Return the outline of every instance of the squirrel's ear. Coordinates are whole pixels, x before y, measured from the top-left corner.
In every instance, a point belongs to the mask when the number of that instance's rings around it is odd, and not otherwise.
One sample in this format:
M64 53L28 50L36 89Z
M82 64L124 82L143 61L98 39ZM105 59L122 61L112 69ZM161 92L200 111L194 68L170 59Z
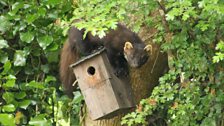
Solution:
M146 45L144 48L145 51L150 52L148 51L152 52L152 46L150 45Z
M133 46L131 42L125 42L124 51L125 49L125 51L133 48Z

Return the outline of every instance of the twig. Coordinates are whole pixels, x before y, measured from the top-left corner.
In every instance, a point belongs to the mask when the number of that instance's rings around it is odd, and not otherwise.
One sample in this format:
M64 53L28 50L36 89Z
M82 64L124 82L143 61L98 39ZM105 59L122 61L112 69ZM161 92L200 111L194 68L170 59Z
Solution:
M78 84L78 80L75 80L73 84L71 85L74 87Z
M158 50L157 55L152 68L151 71L152 74L154 69L154 68L157 62L160 51L159 52ZM160 47L159 48L160 50Z

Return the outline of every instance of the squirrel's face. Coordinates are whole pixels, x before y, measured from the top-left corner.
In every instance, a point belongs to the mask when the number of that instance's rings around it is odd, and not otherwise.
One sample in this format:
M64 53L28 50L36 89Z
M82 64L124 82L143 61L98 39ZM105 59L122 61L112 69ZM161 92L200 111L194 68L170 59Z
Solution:
M152 46L150 45L146 45L145 47L145 44L139 43L132 44L131 42L126 42L124 46L124 56L128 63L131 67L138 68L145 64L147 61L149 57L149 53L152 49Z

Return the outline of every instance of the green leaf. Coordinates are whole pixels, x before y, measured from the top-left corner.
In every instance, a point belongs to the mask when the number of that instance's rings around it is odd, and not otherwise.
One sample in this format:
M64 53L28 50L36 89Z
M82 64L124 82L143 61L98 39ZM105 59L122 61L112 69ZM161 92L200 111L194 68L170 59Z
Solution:
M30 89L30 88L28 83L23 83L25 82L21 83L20 84L20 89L23 91L29 91Z
M43 116L45 115L37 115L36 117L32 118L29 122L30 125L39 126L48 126L49 125L45 117Z
M0 23L1 21L0 26L0 31L4 33L10 28L11 24L8 20L8 19L3 16L0 16Z
M26 97L26 93L25 92L21 92L21 91L17 93L15 93L15 98L18 99L24 99Z
M46 12L46 9L42 7L40 8L38 8L38 12L37 13L41 16L45 16Z
M111 29L116 29L117 27L118 22L116 22L112 21L111 23L110 21L110 25Z
M15 119L13 115L11 114L0 114L0 122L2 125L9 126L15 126Z
M83 98L82 94L78 91L77 91L73 93L75 94L74 95L73 102L77 104L82 103L80 102L84 99Z
M47 49L47 50L52 51L57 51L59 46L58 44L54 43L50 44Z
M27 14L26 19L27 23L30 24L34 22L35 20L39 18L39 15L35 14Z
M224 53L218 52L217 51L216 56L213 57L213 62L216 63L220 62L220 61L224 60Z
M26 52L25 52L21 50L16 50L15 54L14 55L14 66L25 66L26 62Z
M9 47L7 41L5 40L0 40L0 49L7 48Z
M102 38L107 34L102 30L98 32L99 38Z
M41 70L45 73L49 73L49 65L47 64L45 65L41 65Z
M7 60L3 67L4 69L3 73L7 73L11 68L11 63L8 59L8 62Z
M18 11L20 9L24 7L24 3L22 2L15 2L12 6L12 11L9 13L15 15Z
M54 83L56 80L57 79L53 76L47 76L46 80L45 78L45 83L48 83L53 81Z
M15 76L10 74L11 75L9 75L5 78L10 79L14 79L15 81L16 77Z
M14 94L10 92L6 92L3 94L3 98L6 102L8 104L14 101Z
M27 107L31 104L31 100L24 100L20 102L18 102L18 105L20 108L27 109Z
M48 60L48 62L52 63L55 62L55 63L58 62L59 58L58 59L59 52L57 51L53 51L55 52L48 52L46 55L46 56Z
M48 13L48 17L54 19L54 20L58 18L58 13L56 12L51 12L53 13Z
M25 32L27 33L20 33L20 38L23 42L30 43L32 43L30 42L34 40L34 36L33 33L29 32Z
M45 50L53 41L53 37L49 36L45 35L47 36L39 37L37 40L40 46L41 47Z
M41 48L37 48L32 50L32 54L35 56L40 56L43 52Z
M10 88L14 87L15 83L16 80L14 79L9 79L11 80L7 80L7 81L4 85L3 83L3 88Z
M61 0L48 0L48 4L53 5L60 4Z
M182 19L184 21L185 21L191 16L186 13L184 13Z
M222 41L220 41L216 46L216 50L224 51L224 42Z
M206 117L202 122L201 126L217 126L216 123L215 119L214 119L210 117Z
M43 83L34 81L30 81L32 82L29 82L28 86L31 87L39 89L44 89L44 87Z
M2 110L5 112L14 112L16 108L15 107L13 104L8 104L10 105L6 105L2 106Z
M8 60L8 56L7 52L2 52L4 51L0 50L0 63L1 63L5 64Z

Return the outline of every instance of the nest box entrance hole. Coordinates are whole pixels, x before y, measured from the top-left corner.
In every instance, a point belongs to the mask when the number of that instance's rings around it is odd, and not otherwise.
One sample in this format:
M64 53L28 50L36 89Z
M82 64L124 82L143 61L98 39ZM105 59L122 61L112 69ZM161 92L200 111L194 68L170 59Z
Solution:
M87 70L87 71L90 76L93 76L95 74L96 70L93 66L89 66Z

